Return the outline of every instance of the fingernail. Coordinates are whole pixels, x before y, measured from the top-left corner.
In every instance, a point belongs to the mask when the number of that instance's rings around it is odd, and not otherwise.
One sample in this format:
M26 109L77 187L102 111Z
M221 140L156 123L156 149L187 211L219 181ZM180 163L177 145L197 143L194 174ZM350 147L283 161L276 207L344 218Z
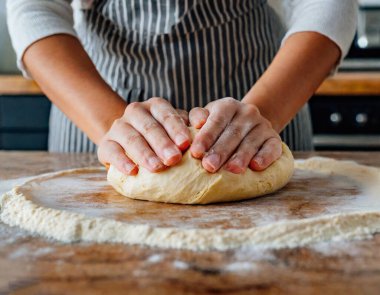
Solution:
M177 145L179 146L184 144L189 141L189 138L186 136L182 134L178 134L175 139Z
M127 174L129 174L135 169L136 165L130 163L125 163L123 166L126 173L127 171Z
M171 148L166 148L165 150L164 148L163 155L166 160L169 160L176 156L180 155L180 153L177 149Z
M206 156L205 160L210 167L211 165L212 170L215 171L219 168L220 162L220 155L214 153Z
M197 129L199 129L206 123L206 119L202 119L197 122L196 123L194 127Z
M177 135L175 141L176 141L176 145L182 150L187 148L189 146L190 142L188 137L182 134L178 134L180 135Z
M242 161L239 159L235 159L228 163L226 169L231 172L237 174L239 174L245 172Z
M198 158L203 157L203 156L205 152L205 150L202 144L196 143L198 144L194 144L191 146L191 150L193 155L194 156Z
M155 157L151 157L148 159L148 163L151 168L156 169L160 168L162 167L162 163L159 158Z
M263 166L263 159L260 157L255 157L254 160L258 166Z

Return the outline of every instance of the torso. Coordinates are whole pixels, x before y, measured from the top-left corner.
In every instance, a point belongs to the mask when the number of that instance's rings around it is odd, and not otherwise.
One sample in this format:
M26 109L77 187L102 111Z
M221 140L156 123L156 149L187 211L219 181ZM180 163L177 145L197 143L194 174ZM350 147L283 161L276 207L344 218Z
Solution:
M204 106L210 101L224 97L242 98L266 69L277 51L283 34L283 28L275 13L268 6L265 0L221 0L217 1L205 0L134 0L128 1L109 0L105 1L82 1L85 5L76 12L76 29L83 45L105 81L128 102L145 100L155 96L166 98L176 107L188 110L197 106Z

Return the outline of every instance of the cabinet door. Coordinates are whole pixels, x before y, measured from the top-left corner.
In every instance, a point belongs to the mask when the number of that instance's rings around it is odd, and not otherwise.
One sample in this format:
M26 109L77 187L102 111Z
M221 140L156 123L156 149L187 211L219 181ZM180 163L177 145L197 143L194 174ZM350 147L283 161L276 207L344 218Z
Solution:
M0 149L11 150L47 150L47 145L49 125L50 102L45 96L0 96Z

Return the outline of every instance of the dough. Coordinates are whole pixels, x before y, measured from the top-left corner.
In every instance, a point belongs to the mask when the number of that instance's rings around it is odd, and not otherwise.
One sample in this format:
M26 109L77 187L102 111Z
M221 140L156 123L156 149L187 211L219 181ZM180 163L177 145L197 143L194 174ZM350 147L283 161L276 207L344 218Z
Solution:
M192 157L189 151L184 152L182 161L177 165L159 173L152 173L140 166L139 173L135 176L127 176L120 172L112 165L108 172L107 178L110 184L121 194L130 198L144 200L170 203L193 204L203 204L243 200L271 193L281 188L287 184L293 174L294 166L294 159L288 147L283 143L283 154L278 160L265 170L261 172L255 172L248 168L244 174L235 174L222 169L213 174L206 171L201 165L201 161Z
M38 176L0 197L0 219L5 223L12 226L16 226L34 233L63 242L108 242L150 246L155 247L207 251L212 250L224 250L247 246L268 249L290 248L308 245L319 242L354 240L368 238L374 234L380 232L380 211L375 209L371 211L359 211L335 214L326 214L318 217L295 220L275 220L270 224L241 229L203 228L156 227L145 224L131 224L107 218L90 216L65 210L59 210L38 204L26 192L31 191L38 192L38 183L50 178L72 173L84 173L94 171L94 167L85 169L70 170ZM321 158L312 158L305 161L296 161L296 169L310 170L323 173L327 176L332 174L343 175L363 185L378 196L379 192L380 169L356 164L352 162Z

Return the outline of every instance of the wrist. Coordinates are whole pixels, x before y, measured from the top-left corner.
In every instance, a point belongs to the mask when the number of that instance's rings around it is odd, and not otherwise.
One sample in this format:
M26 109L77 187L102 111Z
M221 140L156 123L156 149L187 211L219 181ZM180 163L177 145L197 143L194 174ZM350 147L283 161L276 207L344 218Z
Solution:
M125 109L127 105L125 101L114 92L111 92L106 96L108 101L107 105L104 105L99 101L98 107L93 109L93 113L91 114L87 124L92 125L91 129L89 125L82 129L87 130L88 136L93 140L95 144L99 144L99 143L111 128L115 120L119 119L123 116ZM97 99L93 97L94 103L96 103ZM102 100L102 98L99 99Z
M273 99L270 94L267 94L262 91L256 93L253 88L245 96L242 101L243 103L255 105L259 110L261 115L265 118L271 123L272 127L276 132L280 133L283 128L285 124L284 124L280 114L278 104L272 101Z

